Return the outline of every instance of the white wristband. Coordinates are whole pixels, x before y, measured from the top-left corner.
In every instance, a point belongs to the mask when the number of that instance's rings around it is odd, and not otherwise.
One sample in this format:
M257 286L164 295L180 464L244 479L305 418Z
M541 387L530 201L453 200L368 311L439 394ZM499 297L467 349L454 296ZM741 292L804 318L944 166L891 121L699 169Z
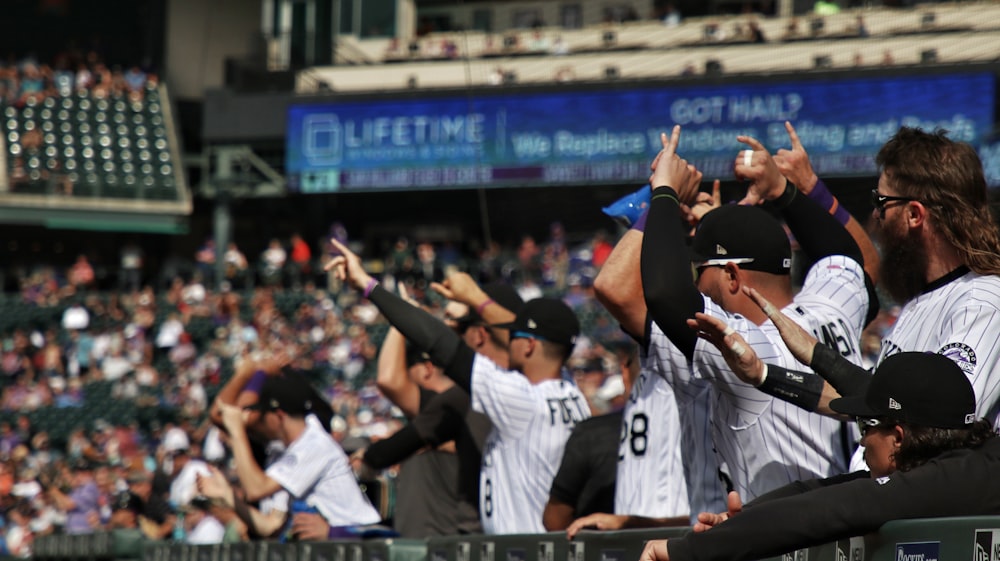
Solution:
M759 381L755 385L755 387L759 387L763 384L767 377L768 372L768 368L766 363L763 363L764 368Z

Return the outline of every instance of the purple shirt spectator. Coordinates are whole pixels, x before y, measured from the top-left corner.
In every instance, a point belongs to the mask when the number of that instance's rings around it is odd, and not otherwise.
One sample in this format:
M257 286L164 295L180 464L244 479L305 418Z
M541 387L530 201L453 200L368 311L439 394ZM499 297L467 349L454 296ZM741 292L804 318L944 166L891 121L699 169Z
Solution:
M91 517L99 514L99 508L100 490L94 481L90 479L88 470L88 480L80 485L74 487L69 497L75 505L67 511L65 530L66 534L82 534L91 533L95 530L91 525Z

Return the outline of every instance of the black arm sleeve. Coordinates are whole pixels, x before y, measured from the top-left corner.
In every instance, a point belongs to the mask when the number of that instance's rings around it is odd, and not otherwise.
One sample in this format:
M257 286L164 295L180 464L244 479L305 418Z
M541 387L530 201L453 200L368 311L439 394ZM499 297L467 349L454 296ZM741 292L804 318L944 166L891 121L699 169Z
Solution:
M806 372L792 371L776 365L767 364L767 376L758 389L767 394L778 398L811 412L815 412L819 403L824 385L823 379L815 374Z
M374 443L365 451L364 463L375 469L383 469L401 462L408 458L426 445L419 436L415 427L411 423L398 431L390 437Z
M369 297L391 324L395 327L413 344L429 353L433 362L444 367L446 374L468 392L471 386L471 374L474 352L465 345L457 334L443 323L424 311L409 304L379 285L374 288Z
M862 395L866 393L868 385L871 380L871 373L863 368L850 362L835 350L821 343L817 343L814 349L810 367L843 396L851 396Z
M685 237L676 192L671 187L661 186L654 190L642 244L640 266L645 301L651 317L668 337L690 361L697 341L697 334L686 325L687 319L704 310L704 299L692 282L690 255L684 243Z
M671 561L760 559L780 555L784 553L874 531L890 520L937 517L989 515L1000 511L1000 488L993 484L995 470L1000 466L995 439L978 450L965 450L949 453L907 472L898 472L878 480L866 478L823 487L792 496L771 500L755 506L706 532L689 534L682 538L669 540L668 547Z
M758 497L753 501L743 506L745 510L772 500L793 496L811 491L817 489L859 479L870 478L870 472L862 470L858 471L839 475L827 478L796 481L767 493Z
M789 204L782 209L781 213L789 228L807 255L814 261L830 255L845 255L864 265L863 256L859 246L843 225L816 202L800 193L793 198Z

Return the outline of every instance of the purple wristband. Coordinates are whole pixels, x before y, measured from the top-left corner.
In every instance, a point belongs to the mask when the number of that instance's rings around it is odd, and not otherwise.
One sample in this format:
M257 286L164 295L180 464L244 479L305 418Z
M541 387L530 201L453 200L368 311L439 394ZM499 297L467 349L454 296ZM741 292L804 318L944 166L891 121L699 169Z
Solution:
M808 195L808 197L818 203L843 225L846 225L851 215L839 204L839 202L832 194L821 179L817 179L817 183Z
M378 284L378 282L372 277L363 292L363 295L366 299L370 297L371 293Z
M244 391L247 391L259 394L268 375L262 370L256 370L251 378L244 387Z
M631 229L639 231L644 233L644 228L646 224L648 213L648 209L643 211L639 217L632 226Z

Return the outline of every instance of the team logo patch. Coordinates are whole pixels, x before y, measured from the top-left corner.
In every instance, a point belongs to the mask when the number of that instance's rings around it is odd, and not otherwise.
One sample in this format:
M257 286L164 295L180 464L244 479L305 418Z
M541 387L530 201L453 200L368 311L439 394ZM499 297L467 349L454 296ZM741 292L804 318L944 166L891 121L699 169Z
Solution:
M883 476L875 479L876 483L880 485L884 485L890 481L890 477L888 476Z
M987 529L983 530L977 529L975 535L975 540L973 557L973 561L996 561L1000 560L1000 530L994 529Z
M537 328L537 324L534 320L529 318L527 321L527 327L531 329L533 329Z
M718 244L717 243L716 250L716 254L719 255L727 255L728 251L722 246Z
M977 357L975 351L969 346L963 343L957 342L945 345L937 352L956 362L967 376L973 375L977 362Z
M896 410L901 410L902 408L901 404L894 399L890 397L888 405L889 409Z

